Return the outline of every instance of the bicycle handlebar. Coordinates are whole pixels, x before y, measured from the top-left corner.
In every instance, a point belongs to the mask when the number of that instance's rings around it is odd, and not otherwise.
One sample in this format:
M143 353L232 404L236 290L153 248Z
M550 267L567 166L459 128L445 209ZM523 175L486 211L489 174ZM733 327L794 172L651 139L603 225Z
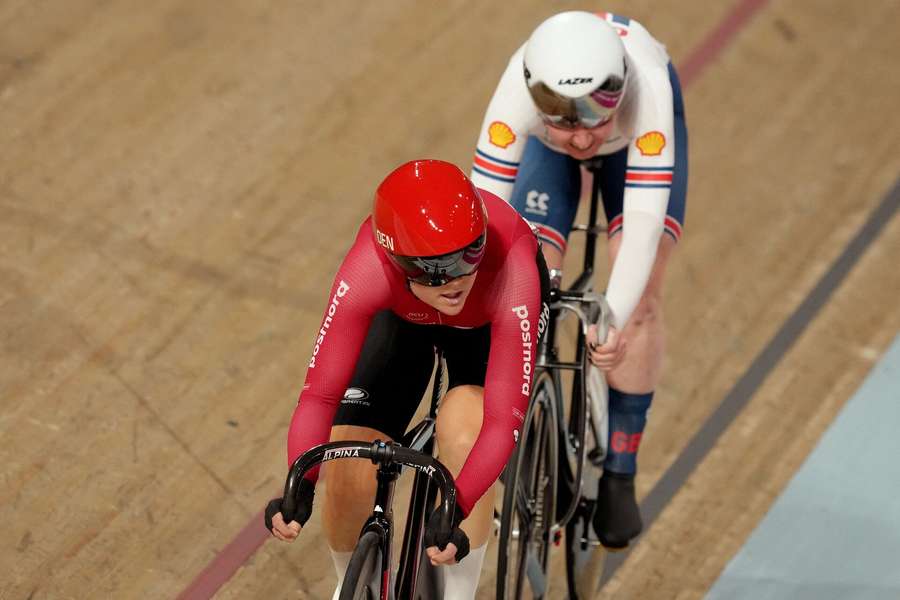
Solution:
M601 344L605 341L612 321L611 309L604 294L600 294L588 291L573 289L567 290L551 289L551 305L555 303L569 303L574 302L589 305L596 308L598 312L595 322L597 326L598 339ZM582 317L584 328L583 332L586 336L589 321L586 317ZM581 311L569 306L568 308L581 315Z
M368 458L375 464L387 466L395 464L410 466L429 476L438 486L441 493L440 514L441 526L450 532L457 508L456 501L456 488L452 475L444 465L430 455L395 444L377 440L373 442L353 441L331 442L315 446L297 458L292 465L286 480L282 506L282 514L285 522L289 523L296 515L300 483L307 472L314 467L324 462L342 458Z

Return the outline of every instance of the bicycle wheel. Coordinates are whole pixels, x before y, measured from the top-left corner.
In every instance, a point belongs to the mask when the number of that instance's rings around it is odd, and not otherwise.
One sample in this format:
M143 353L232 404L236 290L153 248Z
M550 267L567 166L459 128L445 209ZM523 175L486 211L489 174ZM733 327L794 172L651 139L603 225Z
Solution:
M556 390L549 372L541 371L535 378L531 402L516 449L506 470L498 550L497 585L497 598L502 600L527 598L542 599L547 593L547 573L551 534L555 513L558 439L556 417Z
M444 588L444 584L443 569L432 565L423 547L420 556L419 571L414 598L416 600L437 600L443 596Z
M565 549L567 581L570 600L576 600L593 597L598 587L604 568L607 552L600 544L594 531L592 522L596 505L597 486L602 471L601 464L606 451L606 442L608 435L608 398L605 378L600 374L592 370L588 380L587 391L591 424L590 433L585 439L587 455L591 458L584 466L582 477L583 485L576 510L566 526Z
M341 589L339 600L374 600L380 597L380 589L373 586L380 585L378 574L381 568L381 547L379 535L373 531L368 531L361 536L349 562Z

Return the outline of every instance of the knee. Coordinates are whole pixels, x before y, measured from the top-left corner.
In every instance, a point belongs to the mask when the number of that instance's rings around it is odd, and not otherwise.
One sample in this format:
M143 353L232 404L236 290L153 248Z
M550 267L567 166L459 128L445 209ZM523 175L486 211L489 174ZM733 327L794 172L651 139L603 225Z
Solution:
M648 289L641 298L637 306L633 312L628 322L628 328L634 328L641 329L650 327L662 321L662 300L660 294L654 289Z
M376 484L376 466L367 460L359 459L341 459L325 463L322 467L322 477L326 485L326 497L328 504L340 511L347 510L366 502L373 497ZM330 437L331 441L361 440L372 441L377 438L386 439L384 435L372 429L353 426L334 426Z
M483 417L483 387L466 385L456 387L449 391L442 401L436 424L436 436L442 459L449 459L453 462L463 462L471 450L480 431Z
M326 496L328 504L339 513L348 512L361 505L368 506L374 495L376 484L376 468L368 461L353 459L343 459L332 462L325 466Z
M652 271L638 304L632 313L627 324L627 329L650 329L661 325L663 308L662 303L662 295L667 268L676 248L676 243L669 235L663 235L659 243ZM617 255L621 241L620 236L616 236L617 243L610 242L610 256L613 261Z

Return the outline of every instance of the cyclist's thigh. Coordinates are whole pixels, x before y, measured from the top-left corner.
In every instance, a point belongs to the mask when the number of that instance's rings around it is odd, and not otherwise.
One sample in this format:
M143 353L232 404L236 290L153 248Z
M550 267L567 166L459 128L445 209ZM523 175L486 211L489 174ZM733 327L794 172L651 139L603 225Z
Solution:
M621 231L626 168L627 162L628 146L612 154L603 156L600 168L594 175L598 180L602 202L608 225L607 229L609 238Z
M383 432L369 427L353 425L334 425L331 430L330 441L348 441L352 440L359 441L374 441L378 439L385 440L389 437Z
M541 241L554 247L564 254L568 236L577 211L580 196L581 176L578 162L567 155L556 152L548 148L538 139L532 136L528 139L510 201L519 213L537 227Z
M438 338L446 364L448 380L448 390L442 402L437 421L437 436L444 460L450 460L448 467L452 470L462 466L453 464L454 460L464 460L482 425L484 389L490 345L490 325L472 329L463 329L448 327L441 328ZM465 453L458 455L454 449ZM450 454L444 455L448 450Z
M339 512L346 509L348 505L366 505L371 499L370 495L376 487L376 480L374 474L377 468L370 460L356 459L336 460L325 463L322 467L324 478L330 483L325 487L327 501ZM384 441L389 437L384 432L368 427L352 425L334 425L331 430L330 441L356 441L371 442L379 439Z
M434 358L433 344L430 333L425 326L412 324L401 319L388 310L376 315L372 322L349 387L346 391L333 421L333 426L352 426L366 428L381 432L391 439L397 440L404 434L425 392L433 370Z
M490 324L475 328L467 329L448 327L441 327L436 341L443 351L443 356L447 365L448 391L458 386L465 385L484 386L490 347Z

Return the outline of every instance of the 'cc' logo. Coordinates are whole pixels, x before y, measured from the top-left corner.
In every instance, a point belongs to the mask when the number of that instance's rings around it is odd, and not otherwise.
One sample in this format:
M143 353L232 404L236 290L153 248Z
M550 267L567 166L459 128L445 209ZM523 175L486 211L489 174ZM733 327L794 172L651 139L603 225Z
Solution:
M548 205L550 198L548 194L533 190L528 192L526 199L526 206L525 211L528 213L546 216L548 211Z

